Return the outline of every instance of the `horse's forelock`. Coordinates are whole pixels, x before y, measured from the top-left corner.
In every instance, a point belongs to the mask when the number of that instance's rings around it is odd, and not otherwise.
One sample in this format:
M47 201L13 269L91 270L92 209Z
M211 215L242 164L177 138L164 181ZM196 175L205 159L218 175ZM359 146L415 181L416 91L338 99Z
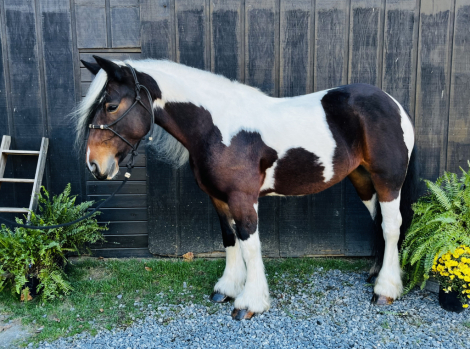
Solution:
M101 104L104 94L104 90L107 80L107 75L105 71L101 69L96 76L91 84L85 97L71 114L72 119L75 125L76 134L75 145L78 150L81 150L84 141L87 128L93 113L97 110L97 106Z

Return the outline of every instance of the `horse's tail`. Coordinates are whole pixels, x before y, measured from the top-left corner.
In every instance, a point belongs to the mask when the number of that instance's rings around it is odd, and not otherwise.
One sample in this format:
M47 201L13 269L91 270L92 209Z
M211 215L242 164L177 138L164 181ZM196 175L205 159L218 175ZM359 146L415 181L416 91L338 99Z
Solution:
M399 249L404 239L406 231L407 231L411 224L413 215L412 204L418 199L419 181L419 165L417 157L417 147L415 145L412 151L404 183L401 190L400 210L402 217L402 224L400 230L400 236L398 244ZM382 216L379 203L377 199L376 207L375 226L375 238L373 250L373 254L375 257L374 265L371 269L369 279L378 274L382 266L385 249L385 242L382 229Z

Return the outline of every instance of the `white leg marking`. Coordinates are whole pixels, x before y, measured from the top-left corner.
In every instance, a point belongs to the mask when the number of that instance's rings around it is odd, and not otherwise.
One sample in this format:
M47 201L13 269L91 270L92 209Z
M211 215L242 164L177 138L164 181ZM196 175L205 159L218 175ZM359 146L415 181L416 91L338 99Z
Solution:
M226 266L223 275L214 287L214 291L215 291L230 297L235 298L240 294L244 286L246 278L246 268L241 251L239 240L236 238L235 246L227 247L226 250Z
M266 311L270 308L270 304L269 291L264 269L264 265L262 260L261 247L258 230L245 241L240 241L241 250L247 269L247 276L245 286L243 290L235 300L234 305L236 309L247 309L252 312L259 313ZM254 208L258 213L258 203L254 204Z
M258 230L245 241L240 241L242 254L247 267L247 276L245 286L243 290L235 300L234 305L236 309L247 309L252 312L259 313L266 311L270 308L270 304L269 291L264 269L261 252L261 247Z
M400 195L398 198L390 202L380 203L383 219L382 225L385 242L385 249L383 265L377 278L374 290L375 294L393 298L394 300L401 295L403 287L402 284L401 271L399 263L398 250L398 246L397 246L400 234L400 228L402 221L399 207L400 205Z
M375 219L376 213L376 209L377 195L375 192L370 200L363 201L364 205L366 206L369 211L371 215L372 219Z

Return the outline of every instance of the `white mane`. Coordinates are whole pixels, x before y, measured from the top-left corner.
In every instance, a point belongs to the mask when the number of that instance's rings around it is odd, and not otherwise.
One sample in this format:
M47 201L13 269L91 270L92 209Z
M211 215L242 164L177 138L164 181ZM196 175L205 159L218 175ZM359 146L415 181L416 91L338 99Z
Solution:
M166 102L189 102L199 106L207 107L206 103L212 104L216 103L223 104L218 106L228 110L232 107L239 110L241 101L248 104L258 101L262 98L268 98L265 94L256 89L228 79L222 76L165 60L158 60L148 59L135 61L131 60L121 61L113 61L117 64L122 65L126 63L132 66L135 70L149 75L156 81L162 93L162 100L154 101L154 108L164 107ZM85 136L93 106L104 97L102 93L107 81L106 71L100 70L91 84L85 97L72 114L76 127L76 147L81 147ZM179 167L188 161L189 154L186 148L172 136L156 124L152 142L148 144L155 148L160 160L167 162Z

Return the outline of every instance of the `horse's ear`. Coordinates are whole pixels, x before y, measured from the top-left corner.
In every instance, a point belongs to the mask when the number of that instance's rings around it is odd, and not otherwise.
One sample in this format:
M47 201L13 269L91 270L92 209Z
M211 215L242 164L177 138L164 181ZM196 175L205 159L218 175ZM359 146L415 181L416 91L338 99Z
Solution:
M101 68L97 63L93 63L87 62L83 60L81 60L81 61L86 68L94 75L96 75L99 71Z
M107 74L109 78L116 81L120 81L122 80L124 75L121 67L115 63L111 61L101 57L94 55L93 56L97 63Z

